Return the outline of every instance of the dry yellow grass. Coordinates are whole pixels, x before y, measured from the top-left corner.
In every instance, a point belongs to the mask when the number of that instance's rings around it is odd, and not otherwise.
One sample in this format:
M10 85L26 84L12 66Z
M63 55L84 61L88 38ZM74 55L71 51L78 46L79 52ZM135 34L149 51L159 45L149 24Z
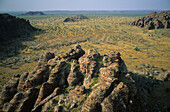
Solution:
M26 72L30 72L34 69L33 68L37 66L37 62L34 62L30 63L26 63L20 66L12 66L0 67L0 77L1 81L0 79L1 83L0 81L1 85L0 83L0 90L3 86L3 84L8 82L9 79L10 81L10 79L13 75L15 73L22 74Z
M139 17L93 17L87 20L77 21L79 22L73 22L63 23L64 18L59 18L36 19L30 20L32 25L37 28L43 29L45 32L39 35L34 35L35 40L22 42L23 45L30 45L20 51L21 54L25 54L28 53L33 55L42 54L46 52L54 52L59 55L61 55L67 51L73 44L73 42L79 43L85 51L93 48L97 49L100 54L103 54L113 50L119 51L129 70L133 71L140 68L142 64L148 64L152 65L169 70L170 68L170 29L158 29L149 31L138 27L129 25L129 23L137 19ZM0 68L1 86L11 77L13 73L17 73L21 74L24 72L29 72L36 66L37 62L31 61L31 63L26 63L20 66L17 66L17 69L13 69L16 65L12 66L11 68L2 66ZM137 47L140 51L133 50ZM88 40L85 42L79 42L83 40ZM58 48L57 48L59 44L63 44Z

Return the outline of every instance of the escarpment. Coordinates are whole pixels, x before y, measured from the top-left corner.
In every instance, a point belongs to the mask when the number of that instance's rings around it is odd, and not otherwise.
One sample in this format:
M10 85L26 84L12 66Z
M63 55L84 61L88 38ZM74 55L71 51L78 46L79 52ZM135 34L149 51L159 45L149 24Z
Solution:
M3 111L10 112L39 112L44 111L65 112L85 112L125 112L152 111L148 108L151 104L149 102L149 93L151 92L156 81L148 79L143 76L139 76L135 74L128 73L125 63L121 57L120 52L112 51L106 54L102 55L95 49L90 49L86 55L85 52L80 45L75 45L63 56L56 56L52 53L48 52L41 56L37 67L33 71L29 73L25 73L20 76L19 74L15 74L13 77L4 87L1 94L1 103L3 106ZM157 108L152 108L153 111Z
M0 36L1 42L4 41L8 41L10 39L19 38L17 37L22 37L24 35L30 34L35 31L37 31L37 29L32 26L29 21L30 20L26 20L21 18L17 18L14 16L7 14L0 14Z
M170 28L170 11L162 11L164 12L156 13L158 12L153 12L149 14L144 17L133 22L130 24L133 25L138 26L142 28L144 27L144 28L149 30L154 29L166 28L164 29L169 28Z

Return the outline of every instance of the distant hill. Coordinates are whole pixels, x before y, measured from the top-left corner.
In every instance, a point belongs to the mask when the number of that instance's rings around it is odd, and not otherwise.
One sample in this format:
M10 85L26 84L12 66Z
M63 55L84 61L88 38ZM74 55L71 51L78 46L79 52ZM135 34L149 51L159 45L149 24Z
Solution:
M28 12L24 14L21 15L45 15L43 12L39 11L34 11L36 12L31 11L29 12Z
M132 22L131 24L137 26L143 27L149 30L152 29L166 28L170 28L170 11L162 11L164 12L156 13L158 12L153 12L149 14L142 18Z
M74 17L68 17L62 22L67 22L72 21L73 22L78 20L87 19L88 19L86 16L82 15L78 15Z
M14 16L12 16L8 14L0 14L0 41L6 40L14 38L21 37L22 35L29 34L32 32L38 30L32 26L31 25L29 21L21 18L17 18Z

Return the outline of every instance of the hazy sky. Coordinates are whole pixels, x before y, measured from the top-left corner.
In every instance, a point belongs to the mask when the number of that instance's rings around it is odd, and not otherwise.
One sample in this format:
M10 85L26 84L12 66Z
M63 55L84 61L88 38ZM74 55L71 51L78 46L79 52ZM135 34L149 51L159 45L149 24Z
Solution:
M0 0L0 11L24 11L47 10L170 10L170 0Z

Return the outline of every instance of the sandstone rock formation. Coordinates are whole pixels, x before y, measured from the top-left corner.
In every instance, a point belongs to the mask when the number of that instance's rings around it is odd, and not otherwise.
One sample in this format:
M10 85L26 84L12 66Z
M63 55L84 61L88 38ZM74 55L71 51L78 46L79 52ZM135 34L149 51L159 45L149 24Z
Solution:
M36 28L32 27L29 21L21 18L17 18L14 16L12 16L8 14L0 14L0 36L1 42L5 40L11 39L13 38L17 38L27 34L31 34L30 33L37 30Z
M19 78L21 77L17 77L13 76L11 80L9 80L9 81L4 87L1 94L1 103L5 103L10 101L17 92L18 82L19 84Z
M86 16L82 15L78 15L74 17L68 17L62 22L68 22L72 21L73 22L84 19L88 19Z
M79 72L79 65L77 61L78 60L73 60L73 62L71 66L71 69L70 74L69 74L67 79L69 86L73 86L79 84L77 83L82 82L83 78L83 74L82 76L81 72Z
M164 11L159 13L155 12L151 13L142 18L135 21L131 23L131 25L140 26L138 27L143 27L149 30L153 29L166 28L170 28L170 11Z
M83 85L87 88L91 87L90 86L91 81L92 83L92 78L95 77L95 72L97 75L97 67L99 68L97 65L97 59L98 59L100 55L95 49L90 49L92 50L89 50L87 55L82 56L79 60L80 66L80 70L83 75L84 73L84 80Z
M48 52L40 57L38 66L30 73L25 73L22 75L15 74L13 78L5 85L3 90L1 94L1 103L3 106L3 111L10 112L39 112L43 111L68 112L121 112L140 112L151 111L157 108L149 108L150 105L149 100L149 95L157 81L148 79L143 76L139 76L132 73L128 73L126 66L124 62L121 58L120 53L112 51L104 55L100 55L95 49L90 49L86 55L80 45L75 45L63 56L54 56L54 54Z
M35 100L36 100L38 91L36 88L30 88L30 89L24 92L19 93L21 92L19 92L15 94L15 95L9 103L5 103L3 109L3 111L8 112L15 112L13 111L18 112L31 112L29 111L33 108Z
M39 11L30 11L24 14L21 15L45 15L43 12Z

